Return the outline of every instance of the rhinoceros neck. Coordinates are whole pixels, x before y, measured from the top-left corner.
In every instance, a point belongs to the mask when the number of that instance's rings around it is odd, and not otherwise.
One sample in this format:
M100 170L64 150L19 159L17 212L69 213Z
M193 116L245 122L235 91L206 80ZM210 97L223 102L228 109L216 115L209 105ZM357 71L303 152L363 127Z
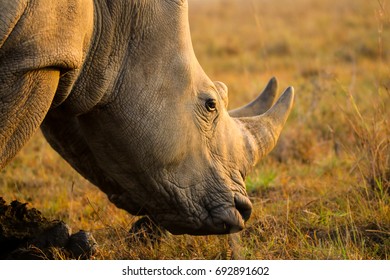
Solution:
M147 30L148 20L153 9L149 5L155 1L120 1L94 0L94 29L89 50L78 76L67 98L61 105L67 111L77 115L91 111L94 107L105 104L115 92L116 85L125 66L124 64L129 58L129 53L140 44L144 37L145 31Z

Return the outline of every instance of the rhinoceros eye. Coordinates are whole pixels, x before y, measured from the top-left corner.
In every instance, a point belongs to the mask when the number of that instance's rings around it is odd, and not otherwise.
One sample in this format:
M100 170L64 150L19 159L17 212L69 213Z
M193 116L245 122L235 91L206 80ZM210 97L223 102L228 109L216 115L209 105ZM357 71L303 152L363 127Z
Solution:
M212 99L208 99L207 101L206 99L205 105L206 109L210 112L212 112L216 110L216 100Z

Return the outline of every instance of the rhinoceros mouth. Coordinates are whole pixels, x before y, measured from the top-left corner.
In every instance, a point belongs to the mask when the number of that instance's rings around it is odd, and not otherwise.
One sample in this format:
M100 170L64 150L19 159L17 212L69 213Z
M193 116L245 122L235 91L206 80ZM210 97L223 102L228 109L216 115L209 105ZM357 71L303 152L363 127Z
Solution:
M245 225L245 222L238 211L232 207L227 209L221 210L218 214L214 216L210 216L205 220L202 221L200 227L199 225L194 227L194 224L188 223L182 223L174 225L170 223L164 227L173 234L178 235L182 234L199 235L212 235L236 233L244 229Z
M234 196L234 203L233 207L223 208L211 211L210 215L212 222L212 224L206 228L214 232L216 234L227 234L239 232L245 228L245 223L249 218L251 214L252 210L252 205L249 199L245 196L241 194L237 193Z
M252 206L249 198L241 194L235 193L233 201L234 203L227 205L220 205L211 209L204 208L207 214L196 223L193 219L189 219L188 222L183 221L179 221L172 223L172 221L163 224L164 227L173 234L207 235L218 234L229 234L239 232L245 228L245 223L249 218L252 210Z

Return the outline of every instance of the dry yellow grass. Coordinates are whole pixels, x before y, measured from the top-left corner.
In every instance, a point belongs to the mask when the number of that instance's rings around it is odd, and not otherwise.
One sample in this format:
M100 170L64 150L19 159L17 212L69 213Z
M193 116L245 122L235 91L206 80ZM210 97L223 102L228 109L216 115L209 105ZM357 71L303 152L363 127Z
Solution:
M281 89L292 84L297 92L295 105L277 148L257 167L247 180L249 193L254 204L254 213L240 239L232 247L227 236L190 237L166 235L158 245L149 240L144 243L128 240L128 230L136 219L110 204L104 194L73 171L47 144L39 132L0 175L1 195L8 201L15 199L29 202L51 219L64 219L74 230L83 229L92 231L100 245L95 258L102 259L228 259L235 255L238 243L241 257L249 259L390 259L390 109L390 2L385 0L371 1L326 0L322 1L298 0L294 1L228 0L212 1L190 0L190 22L194 47L201 64L212 79L224 81L229 87L231 108L242 105L254 97L271 76L278 76Z

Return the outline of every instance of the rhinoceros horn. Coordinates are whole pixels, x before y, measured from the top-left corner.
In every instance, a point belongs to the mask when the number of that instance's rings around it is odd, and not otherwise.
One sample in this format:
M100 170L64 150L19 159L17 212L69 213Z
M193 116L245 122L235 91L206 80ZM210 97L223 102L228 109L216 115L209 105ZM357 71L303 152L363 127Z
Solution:
M245 117L256 116L265 112L272 106L276 97L278 86L277 80L274 76L268 83L260 95L254 100L248 104L244 106L234 110L229 111L229 115L232 117Z
M244 127L244 134L247 135L247 142L250 146L248 150L253 154L251 156L253 164L256 164L258 160L264 156L272 150L276 144L278 138L290 112L292 107L294 96L294 89L289 86L273 106L263 114L255 116L245 117L235 117L234 119ZM250 113L250 114L254 113L252 109L257 107L261 111L264 107L253 103L262 102L263 98L267 100L266 103L269 104L269 100L273 99L274 91L273 89L276 87L276 80L272 79L263 93L256 101L249 104L251 106L246 106L241 109L238 115ZM265 98L265 96L270 96L270 98Z

